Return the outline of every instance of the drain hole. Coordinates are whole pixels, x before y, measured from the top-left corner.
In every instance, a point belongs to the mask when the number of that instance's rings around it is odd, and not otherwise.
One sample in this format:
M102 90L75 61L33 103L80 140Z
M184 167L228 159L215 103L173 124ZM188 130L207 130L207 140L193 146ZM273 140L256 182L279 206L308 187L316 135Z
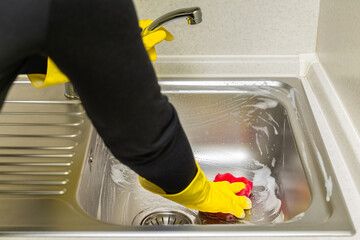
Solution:
M165 211L163 212L154 212L148 215L141 221L140 225L152 225L156 226L163 225L176 225L193 224L193 223L190 218L183 214L179 212L171 211Z
M201 224L200 220L196 214L188 209L182 209L176 208L176 210L162 207L163 208L149 208L144 210L137 215L132 221L132 225L151 226L166 226L164 225L173 226L178 225L197 224Z

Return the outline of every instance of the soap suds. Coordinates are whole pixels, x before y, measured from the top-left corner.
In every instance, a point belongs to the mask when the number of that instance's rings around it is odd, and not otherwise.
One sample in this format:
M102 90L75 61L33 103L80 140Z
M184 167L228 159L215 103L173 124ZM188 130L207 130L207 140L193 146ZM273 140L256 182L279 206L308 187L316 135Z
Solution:
M111 177L114 183L118 184L116 185L130 184L131 182L128 178L129 175L132 175L128 173L131 171L126 165L122 164L116 159L113 157L111 160Z
M304 158L302 162L303 162L307 172L309 174L311 181L312 179L311 171L310 169L306 153L305 148L304 142L302 142L302 152L303 158Z
M276 162L276 159L274 157L272 160L271 166L272 164L272 167L274 167Z
M243 106L246 107L252 107L265 110L268 109L274 108L277 107L278 103L277 101L271 99L265 98L259 98L257 99L263 101L261 102L257 102L259 103L248 105Z
M325 182L326 196L326 201L329 202L331 198L332 195L333 185L331 176L328 176L326 169L324 165L323 159L319 151L314 142L316 154L318 159L318 161L320 165Z
M296 94L300 93L295 88L291 88L289 94L287 96L290 100L291 98L291 102L293 109L294 109L297 120L300 120L301 119L296 104Z
M254 159L255 166L259 166L260 168L254 171L254 180L253 178L254 189L260 189L262 190L253 192L255 196L253 200L253 205L261 205L261 207L265 212L269 212L273 215L277 215L279 212L282 204L281 200L277 198L276 194L279 189L278 185L276 183L275 179L271 175L271 170L265 165L255 160Z
M268 140L270 139L269 132L267 127L261 127L250 125L250 126L258 132L259 132L259 131L263 133L267 136Z
M260 144L258 135L256 132L255 136L256 134L256 143L260 152L261 155L263 155L263 154Z
M270 120L267 120L259 116L258 118L265 122L266 123L273 127L275 135L278 135L278 132L275 125L270 122L270 121L274 122L279 128L279 125L273 118L270 114L265 112L267 115L269 119Z

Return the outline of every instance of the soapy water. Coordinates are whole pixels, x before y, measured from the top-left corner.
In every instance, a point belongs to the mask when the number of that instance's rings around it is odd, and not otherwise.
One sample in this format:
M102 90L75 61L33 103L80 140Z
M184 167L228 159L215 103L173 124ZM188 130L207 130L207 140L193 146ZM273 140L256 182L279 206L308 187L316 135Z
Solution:
M253 160L252 166L246 170L254 177L248 180L253 181L253 190L250 196L253 208L249 212L247 210L246 219L241 220L237 220L237 223L251 224L272 223L284 222L284 214L281 209L282 203L280 199L277 196L279 188L275 180L271 175L271 171L269 167L255 160ZM169 204L166 199L165 202L148 192L138 188L137 176L131 169L124 165L114 158L111 158L110 161L112 181L117 185L123 189L122 194L131 194L136 189L136 196L133 200L140 199L149 199L153 206L157 205L160 206L171 206L176 208L176 204ZM200 215L203 223L208 224L215 220L208 219L202 215ZM235 176L241 176L243 173L243 168L240 172L236 170L231 173ZM235 223L233 222L228 222L222 218L221 220L213 223ZM203 159L198 160L200 166L203 165ZM142 207L144 208L148 207L145 203Z
M267 222L271 218L279 220L277 217L280 216L282 202L277 196L279 188L275 180L271 175L271 171L269 167L255 160L254 161L254 165L260 167L259 169L253 170L254 174L253 183L254 188L251 199L253 204L252 216L249 221L256 219L256 222L261 222L267 218ZM257 216L261 214L262 217Z
M251 97L226 99L220 101L212 102L212 107L195 106L191 114L185 114L185 119L188 124L184 124L184 128L189 129L194 128L204 130L205 135L209 135L218 136L214 132L212 127L222 126L223 123L228 123L235 127L235 121L240 126L248 127L249 142L233 142L230 144L237 144L236 147L229 147L228 152L225 154L216 148L210 149L208 145L203 145L207 148L203 150L209 155L212 155L213 159L205 159L197 153L198 147L194 148L195 152L195 157L200 164L209 180L213 180L213 177L208 175L207 169L202 167L208 165L211 169L216 170L218 166L229 166L229 168L221 169L236 176L244 176L244 172L248 172L247 178L255 183L251 198L253 205L253 209L247 212L247 218L238 222L248 224L265 224L283 222L289 216L284 216L284 211L286 214L286 202L281 203L283 187L282 182L277 183L271 172L274 168L285 164L284 159L276 154L282 146L281 140L270 145L271 140L276 139L281 139L285 132L285 125L283 121L281 107L273 111L266 111L280 106L277 101L256 95L252 95ZM169 204L162 201L152 194L139 187L137 175L130 169L113 158L110 165L111 169L111 180L122 190L121 195L127 194L130 202L150 198L151 205L162 206ZM332 184L331 177L326 174L325 167L321 166L327 187L327 200L331 197ZM298 116L296 100L296 91L292 90L287 97L291 99L292 107ZM268 156L267 165L263 164L256 160L264 159ZM290 220L294 221L301 218L305 215L302 213ZM230 145L228 141L221 146L222 150ZM220 112L220 115L213 117L213 111ZM145 208L149 206L149 201L140 206ZM253 144L251 146L245 145L247 143ZM302 151L306 151L303 145ZM113 195L114 198L121 197ZM244 128L239 128L239 132Z
M250 161L251 157L248 150L232 147L228 145L229 149L224 146L220 149L216 148L212 149L206 148L202 151L197 148L194 153L195 157L210 181L214 176L209 175L206 168L215 169L218 164L231 166L238 165L240 170L233 169L229 172L238 177L244 176L244 171L249 172L245 175L253 176L249 180L253 181L254 187L251 197L253 208L247 215L246 219L238 222L250 224L283 222L285 217L281 209L282 203L278 197L279 191L279 187L271 173L270 168L256 160ZM233 108L229 115L246 123L250 128L254 129L254 139L259 151L260 155L269 154L269 150L267 144L271 138L279 134L280 128L279 123L265 110L278 107L278 102L274 100L266 98L258 98L253 96L247 99L253 100L251 105L247 101L236 99L237 103L242 103L242 110L238 112L238 108ZM120 163L115 158L111 160L111 177L113 182L130 192L136 187L133 182L138 182L132 170ZM142 191L137 191L135 199L145 199L143 198L155 199L155 197L149 196L150 192ZM203 123L202 127L213 124L226 118L226 113L215 119L209 119ZM271 167L275 166L276 160L273 156L270 160ZM197 127L196 121L193 121L190 126ZM266 142L260 142L260 138L265 138ZM158 199L154 203L158 201L160 205L164 203ZM249 120L257 119L258 123ZM244 116L244 112L247 118L240 118Z
M129 167L128 167L122 164L114 157L113 157L110 159L111 163L111 177L114 183L115 183L118 185L130 185L132 182L132 177L131 179L132 171Z
M270 168L256 160L252 160L251 164L246 166L244 165L241 169L229 171L232 174L237 177L242 176L253 176L247 178L253 182L253 189L250 198L252 202L252 209L247 211L245 219L223 219L203 214L200 215L203 223L208 224L232 224L236 223L247 224L267 224L283 222L285 221L285 216L282 210L282 202L278 196L279 194L279 187L275 179L271 174ZM213 180L212 174L207 174L209 167L214 168L213 164L208 162L209 159L204 159L203 156L195 156L199 164L203 169L209 180Z
M319 151L314 142L316 154L321 168L325 183L326 195L326 201L329 202L330 200L332 195L333 185L331 176L328 176L328 174L324 165L324 162L322 157Z
M262 147L259 140L260 136L266 136L268 143L272 134L277 135L279 134L278 128L280 127L279 123L277 122L271 114L266 111L267 109L276 108L279 103L272 99L264 98L256 98L257 103L253 104L242 105L245 110L247 109L246 117L243 121L247 124L247 126L252 128L256 131L255 136L255 141L261 156L264 152L264 149L268 155L269 151L266 144ZM255 119L257 121L250 121Z
M252 107L264 110L273 108L277 107L278 103L278 101L272 99L266 98L258 98L256 99L260 101L255 104L244 105L244 107Z
M223 148L204 149L203 151L197 147L195 152L195 156L201 167L204 163L205 168L215 169L217 164L222 164L223 168L231 160L231 166L239 166L239 171L229 168L229 172L236 176L254 176L248 180L253 181L254 187L251 197L253 208L247 216L245 220L240 220L241 223L246 223L250 224L259 223L274 223L283 222L285 218L282 208L282 201L278 198L279 192L279 187L275 180L269 167L255 160L250 163L249 158L250 157L249 150L242 150L238 147L230 147L229 151ZM285 129L280 129L280 125L266 109L276 108L279 104L277 100L262 97L252 96L244 101L242 100L241 108L230 109L230 116L240 122L244 123L249 127L253 129L254 143L256 147L251 151L258 149L260 156L264 155L269 157L270 164L274 169L276 162L276 158L272 157L273 153L269 155L269 150L274 151L274 146L270 147L267 143L272 142L271 138L276 137L280 131L284 134ZM216 222L212 221L206 221L209 223L227 223L224 221ZM231 106L230 102L223 108ZM234 149L240 149L235 152Z
M276 160L277 159L273 158L271 164L272 167L275 167Z
M282 208L282 202L279 197L279 187L269 167L274 168L275 164L285 164L283 160L277 163L277 157L269 153L274 148L268 145L272 138L284 133L280 126L279 122L281 115L273 116L266 110L278 107L279 103L275 100L267 98L252 95L246 98L234 98L213 103L213 108L221 111L221 114L211 118L204 118L204 114L214 114L207 111L208 105L203 111L202 106L195 106L193 114L187 115L186 122L186 128L204 128L205 135L211 134L211 126L220 124L230 118L234 122L241 122L255 131L252 131L255 148L251 151L248 149L241 149L240 145L236 147L229 146L229 143L218 148L211 148L205 147L202 152L196 146L194 154L201 167L204 171L209 180L213 180L213 176L207 170L211 169L216 170L219 163L223 170L228 169L230 173L237 177L244 176L253 182L254 188L250 197L252 201L253 209L248 211L246 219L238 222L249 224L265 224L283 222L285 218ZM163 202L151 196L145 191L140 191L134 182L138 183L136 175L128 168L113 158L111 164L111 180L123 189L131 193L135 189L138 191L133 199L141 199L145 198L156 199L153 203L162 205ZM256 160L250 160L257 157L252 155L252 151L256 151L257 146L259 156L268 155L269 159L269 166L263 164ZM289 97L295 98L295 91Z

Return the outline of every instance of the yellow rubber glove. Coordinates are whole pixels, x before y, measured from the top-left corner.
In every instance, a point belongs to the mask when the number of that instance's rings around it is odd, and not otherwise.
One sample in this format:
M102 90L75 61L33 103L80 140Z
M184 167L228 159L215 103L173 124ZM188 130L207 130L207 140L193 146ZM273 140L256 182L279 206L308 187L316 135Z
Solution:
M39 89L44 87L51 86L64 83L69 81L65 74L63 74L53 61L49 58L47 60L47 70L46 74L28 74L28 77L34 87Z
M155 49L155 45L165 40L167 41L171 41L174 39L173 35L169 32L163 27L156 28L155 30L151 31L147 31L147 29L153 21L151 20L140 20L139 22L139 26L143 29L142 34L142 38L145 48L148 53L149 57L151 61L156 61L157 57L156 51Z
M144 178L139 177L140 184L147 190L164 197L170 200L178 203L186 207L204 212L217 213L219 212L224 213L229 213L239 218L244 218L245 214L244 209L251 209L252 205L250 199L244 196L237 196L236 194L245 188L245 184L241 182L234 183L230 183L226 181L222 182L212 182L207 179L197 163L198 172L195 177L188 187L179 193L175 194L167 194L159 187Z
M141 34L143 43L151 61L156 61L157 57L155 47L155 45L165 40L167 41L171 41L174 39L173 35L169 32L163 27L159 27L153 31L146 31L146 28L154 21L150 20L140 20L139 25L143 30ZM41 88L55 85L67 82L70 80L61 72L53 61L48 57L47 66L47 70L46 74L28 74L28 77L32 83L36 88Z

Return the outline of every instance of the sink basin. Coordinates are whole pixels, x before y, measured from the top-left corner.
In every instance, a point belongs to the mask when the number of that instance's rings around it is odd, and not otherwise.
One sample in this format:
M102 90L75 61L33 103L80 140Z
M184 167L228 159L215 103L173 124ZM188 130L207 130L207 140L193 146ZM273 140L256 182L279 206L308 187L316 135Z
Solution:
M164 199L141 188L136 174L113 157L87 118L80 100L65 100L63 86L57 86L39 91L34 89L27 81L14 84L0 115L0 210L9 217L0 219L0 231L2 235L31 236L115 236L132 237L181 236L185 237L228 236L346 236L353 235L355 231L319 132L300 79L294 78L266 78L184 79L169 78L160 80L162 91L176 108L185 131L191 143L195 157L208 179L213 180L216 174L229 172L236 176L244 176L255 183L251 197L254 209L246 212L246 218L238 221L213 218Z
M284 231L290 234L309 235L327 235L331 234L350 235L354 230L347 210L345 206L334 174L332 170L308 102L299 79L289 78L285 79L237 79L198 81L187 79L164 79L160 81L162 91L176 108L183 126L192 146L195 157L208 179L213 180L216 174L229 172L236 176L243 176L254 182L254 189L251 196L254 209L247 211L245 219L238 221L230 221L210 217L167 200L142 189L138 182L136 174L113 157L94 130L89 147L88 161L84 165L82 178L78 193L79 203L88 214L104 222L151 230L146 225L150 225L154 228L160 228L155 225L176 225L191 224L199 226L182 226L181 231L209 231L214 231L214 227L219 231L235 231L234 235L240 235L268 231L274 233ZM168 226L166 230L181 230L176 226Z

